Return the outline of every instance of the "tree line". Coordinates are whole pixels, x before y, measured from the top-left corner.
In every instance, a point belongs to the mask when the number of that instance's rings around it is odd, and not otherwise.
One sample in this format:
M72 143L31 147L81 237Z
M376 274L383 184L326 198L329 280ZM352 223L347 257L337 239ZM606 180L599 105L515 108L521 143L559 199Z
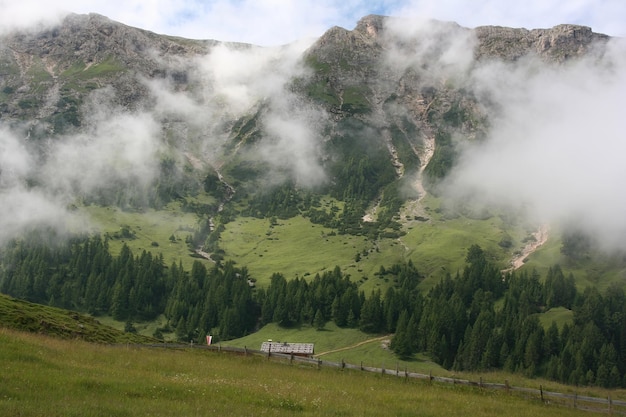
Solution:
M240 337L253 330L258 314L246 268L236 268L232 262L217 263L209 269L199 261L195 261L190 272L174 262L170 267L165 266L162 255L155 256L145 250L139 255L134 255L128 246L124 245L116 258L110 254L107 239L100 236L65 238L49 233L34 233L12 242L1 251L0 292L33 302L100 315L108 314L117 320L127 322L127 330L133 330L132 322L153 320L161 314L166 316L168 324L155 332L155 336L162 337L162 333L173 331L179 340L203 340L205 335L215 331L217 338L226 339Z
M532 376L541 376L572 385L595 385L605 387L626 387L626 327L623 320L626 315L626 299L623 288L613 284L603 295L596 288L590 287L581 292L577 291L574 278L571 274L566 277L559 266L551 267L542 281L536 272L509 273L504 275L486 259L484 252L477 246L472 246L468 252L466 268L453 278L449 274L428 292L412 309L403 310L399 318L391 346L398 355L407 357L416 352L427 352L432 359L447 369L474 371L500 369ZM559 327L554 321L546 328L540 323L539 314L555 306L573 310L573 320Z
M217 341L240 337L269 322L288 327L305 324L322 330L330 320L340 327L357 328L367 333L394 333L390 346L398 356L406 358L423 351L443 367L460 371L473 371L499 369L548 378L570 384L610 387L626 386L626 297L621 286L612 286L602 293L595 288L578 291L572 275L566 276L559 266L551 267L543 279L535 272L503 273L489 261L481 248L475 245L468 250L465 267L453 277L448 274L424 295L418 288L422 277L411 261L380 268L376 275L392 284L382 293L379 288L367 295L337 267L314 276L289 279L279 273L273 274L267 287L256 289L247 269L230 262L217 262L209 268L197 260L189 272L180 264L164 265L163 258L144 251L137 256L125 245L118 256L111 256L107 239L97 236L64 239L32 234L7 246L1 251L0 292L30 301L97 314L108 314L117 320L126 321L131 331L133 321L152 320L163 313L168 324L154 333L157 338L170 331L180 340L202 342L206 334L213 334ZM572 320L559 326L555 323L545 327L539 320L539 313L561 306L572 311Z

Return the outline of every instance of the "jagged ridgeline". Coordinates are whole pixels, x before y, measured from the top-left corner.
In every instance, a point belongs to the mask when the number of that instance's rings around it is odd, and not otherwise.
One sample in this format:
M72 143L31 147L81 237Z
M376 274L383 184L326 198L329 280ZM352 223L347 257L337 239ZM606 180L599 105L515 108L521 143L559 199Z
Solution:
M267 50L251 46L168 37L128 27L97 15L69 15L59 26L34 32L15 33L0 39L0 121L30 139L29 145L43 161L54 156L49 141L106 135L127 128L139 115L154 125L148 135L160 137L147 151L154 160L141 159L142 170L130 159L124 163L114 156L107 163L114 166L105 182L87 185L75 180L64 186L88 201L131 208L160 207L173 199L195 196L206 190L223 200L223 188L214 184L211 166L221 167L224 177L237 189L236 198L246 206L242 211L250 215L287 217L307 213L327 225L348 232L376 233L399 228L391 221L406 198L417 198L445 177L457 159L459 143L482 139L489 126L487 101L463 81L474 62L496 59L511 61L532 54L554 63L582 55L607 38L582 27L560 26L546 31L487 27L469 30L452 23L430 21L412 22L378 16L364 17L352 31L334 27L294 58L294 69L285 70L280 63L292 51L287 47L255 62L233 59L232 68L215 70L212 59L227 48L236 59L238 52L264 57ZM251 92L234 106L232 92L219 83L248 64L268 67L257 75L267 79L257 80L237 79L225 87L246 88ZM314 195L329 195L346 203L342 215L316 212ZM362 222L368 207L380 206L373 226ZM28 174L30 183L41 184L44 173L34 170ZM266 76L273 71L281 74L280 81ZM277 88L258 88L262 84L279 83ZM282 114L284 125L277 127L276 114ZM140 135L145 132L130 129L130 134Z

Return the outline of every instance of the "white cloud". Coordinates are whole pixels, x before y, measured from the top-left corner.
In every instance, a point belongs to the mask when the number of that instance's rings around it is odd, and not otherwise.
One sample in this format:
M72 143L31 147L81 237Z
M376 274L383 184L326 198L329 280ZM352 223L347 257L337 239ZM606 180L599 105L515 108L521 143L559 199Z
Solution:
M319 136L327 116L320 111L309 107L304 103L299 103L296 98L288 95L279 100L275 100L269 112L264 118L264 129L268 140L261 146L260 155L276 169L281 170L287 169L290 176L298 185L306 187L320 185L326 178L325 172L320 164L321 156L321 140Z
M24 180L30 173L34 161L30 154L24 145L24 141L8 128L4 126L0 126L0 188L4 188L14 186Z
M304 75L305 70L302 66L300 60L302 52L309 46L309 42L298 42L285 47L261 48L262 47L238 48L225 45L220 45L212 49L208 55L199 59L197 64L205 89L205 98L222 102L232 113L237 114L249 110L254 103L281 93L292 77Z
M26 181L34 178L36 161L25 146L25 138L21 137L19 133L12 131L4 125L0 125L0 245L18 235L30 227L45 226L63 229L69 216L65 208L63 198L58 198L40 189L32 188L27 190Z
M99 187L107 186L111 181L122 178L130 179L142 186L146 186L156 177L158 166L158 152L160 148L160 127L150 113L131 114L112 111L93 116L93 125L87 128L84 133L61 138L54 144L43 170L47 185L53 189L66 195L77 193L83 194L88 193Z
M424 72L434 79L440 80L463 73L471 66L474 60L474 50L477 40L472 32L453 23L415 18L397 18L388 20L385 33L387 39L384 58L387 64L396 71L404 72L409 67L428 69Z
M533 220L553 223L574 222L582 229L597 236L607 245L626 247L626 195L624 188L626 169L623 158L626 153L626 121L623 114L623 99L626 95L626 45L615 42L601 63L586 60L561 67L548 67L531 60L513 65L499 64L482 67L476 74L476 85L499 106L500 115L492 120L492 128L486 141L467 150L450 179L448 191L452 194L463 194L493 205L501 204L516 207L525 207Z
M21 186L17 186L10 189L0 189L0 244L4 244L8 240L23 234L25 230L33 229L41 226L53 228L61 232L67 229L70 214L66 209L63 201L61 201L39 189L27 189Z

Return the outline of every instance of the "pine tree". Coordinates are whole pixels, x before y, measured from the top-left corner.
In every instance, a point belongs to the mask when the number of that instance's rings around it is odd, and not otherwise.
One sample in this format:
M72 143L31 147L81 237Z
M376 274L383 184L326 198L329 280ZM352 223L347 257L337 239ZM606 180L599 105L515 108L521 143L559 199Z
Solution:
M391 343L391 348L398 356L402 358L406 358L410 357L413 353L410 337L408 333L408 314L407 310L403 310L400 314L397 324L396 328L396 332L393 337Z
M340 295L336 295L334 299L332 306L332 313L333 319L337 325L337 326L342 327L346 326L348 317L348 311L347 306L343 305L342 303Z
M380 290L377 290L372 293L370 297L366 299L361 310L359 325L361 330L367 333L375 333L381 331L382 319L382 310L380 298Z
M178 322L176 327L175 332L177 339L183 341L187 341L188 332L187 329L185 319L182 315Z
M314 319L314 326L318 331L323 329L325 325L325 320L323 315L320 309L317 309Z
M551 325L548 329L545 335L544 340L544 352L547 357L554 355L558 355L561 349L558 328L554 320Z

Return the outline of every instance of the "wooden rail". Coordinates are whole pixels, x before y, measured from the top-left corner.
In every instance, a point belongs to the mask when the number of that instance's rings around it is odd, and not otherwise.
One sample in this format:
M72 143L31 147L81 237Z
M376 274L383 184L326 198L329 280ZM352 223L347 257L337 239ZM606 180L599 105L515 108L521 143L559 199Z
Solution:
M475 381L410 372L406 369L402 370L397 366L393 369L380 368L346 363L344 361L338 362L327 361L313 357L300 356L284 353L265 352L253 349L213 345L209 346L194 344L160 343L147 345L131 345L135 347L166 348L171 349L186 349L190 348L244 355L253 355L262 356L268 359L284 361L291 363L295 362L314 366L318 368L326 367L355 370L399 377L426 380L430 382L453 384L475 387L479 389L504 390L509 393L518 393L529 398L535 398L543 402L589 411L607 413L611 415L626 415L626 401L614 400L609 396L605 398L587 396L547 391L540 385L539 389L523 387L513 387L505 380L504 384L491 382Z

